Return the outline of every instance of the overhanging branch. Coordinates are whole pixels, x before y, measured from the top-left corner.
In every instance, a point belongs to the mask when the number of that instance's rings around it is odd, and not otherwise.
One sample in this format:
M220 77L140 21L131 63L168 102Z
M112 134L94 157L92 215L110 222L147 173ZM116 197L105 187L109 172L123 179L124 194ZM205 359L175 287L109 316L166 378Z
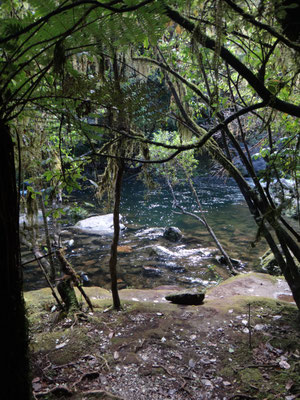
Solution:
M262 99L269 106L277 110L293 116L300 117L300 107L290 103L281 100L271 93L265 86L262 81L258 79L254 73L225 47L221 45L219 53L219 56L244 78ZM165 5L166 15L189 32L193 34L194 39L205 48L215 51L217 45L215 40L211 38L204 33L191 21L187 19L182 15L168 6Z
M252 15L247 13L240 7L231 0L225 0L226 3L236 12L241 15L244 19L248 21L255 26L261 29L266 31L278 39L283 43L289 47L299 52L300 52L300 45L297 44L291 41L282 35L270 26L257 20Z

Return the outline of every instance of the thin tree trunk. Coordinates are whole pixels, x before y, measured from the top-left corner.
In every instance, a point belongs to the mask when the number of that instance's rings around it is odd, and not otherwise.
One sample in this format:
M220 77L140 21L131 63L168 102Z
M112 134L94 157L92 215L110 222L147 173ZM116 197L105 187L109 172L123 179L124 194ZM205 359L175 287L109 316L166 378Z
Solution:
M51 242L49 233L48 224L45 206L45 205L42 193L40 199L40 200L43 219L45 232L45 236L47 247L47 252L49 253L50 273L50 280L52 284L55 282L56 273L54 263L53 257L51 251Z
M53 232L54 242L57 247L61 247L61 235L60 237L61 231L61 224L62 223L58 222L57 218L53 218ZM59 183L57 188L57 192L53 194L55 195L54 196L52 200L52 208L54 213L56 209L62 208L62 191L60 183Z
M199 198L192 182L191 178L187 175L186 171L185 170L186 176L187 178L193 194L196 200L199 210L200 210L204 225L215 242L222 255L224 256L225 261L233 275L237 275L238 273L233 266L233 265L230 258L220 242L219 241L210 225L208 223L205 217Z
M298 308L300 311L300 275L299 268L296 264L289 251L289 248L299 262L299 247L295 240L282 228L276 219L273 214L269 214L264 210L270 210L270 206L267 201L258 200L251 191L246 191L237 179L236 181L248 205L250 211L253 216L259 231L266 240L280 268L282 273L286 280L291 290L293 297ZM274 240L264 220L268 221L275 232L284 254L282 254Z
M203 224L214 241L217 247L223 256L230 270L233 275L237 275L238 273L233 266L230 258L216 236L213 230L208 223L206 219L200 202L196 192L190 179L187 175L186 177L189 183L192 191L195 198L201 214L201 217L193 213L186 211L183 207L178 204L172 185L167 177L166 180L177 208L181 210L182 214L188 215L198 220L202 224Z
M10 134L9 128L0 120L0 178L1 182L0 201L0 228L1 290L2 298L7 302L2 310L2 315L1 319L3 328L2 347L3 352L1 358L3 386L1 384L1 398L9 400L13 400L18 399L27 400L31 399L31 386L29 376L28 341L28 337L27 320L25 316L25 309L23 295L23 280L21 268L20 253L19 230L19 215L18 196L16 188L16 173L14 163L14 147Z
M113 306L116 310L121 308L121 304L118 292L117 283L117 248L119 240L120 228L120 224L119 220L120 216L120 209L121 193L122 181L124 169L124 165L123 161L119 161L116 179L115 186L115 200L113 214L114 234L111 246L111 252L110 257L109 264L111 279L111 288L113 300Z

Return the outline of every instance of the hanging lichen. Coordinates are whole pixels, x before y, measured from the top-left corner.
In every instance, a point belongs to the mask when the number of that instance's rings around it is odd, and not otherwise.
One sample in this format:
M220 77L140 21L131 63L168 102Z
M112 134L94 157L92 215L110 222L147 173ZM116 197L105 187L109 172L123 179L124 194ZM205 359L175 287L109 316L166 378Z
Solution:
M219 100L219 79L220 57L220 53L221 49L223 32L222 33L223 27L223 2L220 0L215 1L215 28L216 38L215 40L216 46L213 57L214 84L214 89L211 101L218 104Z
M27 224L25 227L29 235L29 240L32 245L32 247L36 246L37 239L38 235L38 205L36 197L31 191L28 191L26 198L26 208Z
M148 145L142 141L135 139L129 139L119 135L109 143L105 144L100 151L100 154L110 155L107 159L107 163L103 174L98 176L98 189L96 194L98 199L104 201L107 210L111 211L114 203L114 194L115 182L117 175L120 160L127 161L128 167L129 169L131 164L134 168L140 165L139 164L129 160L136 159L142 159L149 160L150 157ZM150 174L148 174L146 165L144 164L141 168L142 175L149 184L149 186L152 182Z
M55 74L59 75L63 75L64 73L64 69L66 61L66 57L65 50L63 42L61 40L57 42L54 48L53 59L53 70Z

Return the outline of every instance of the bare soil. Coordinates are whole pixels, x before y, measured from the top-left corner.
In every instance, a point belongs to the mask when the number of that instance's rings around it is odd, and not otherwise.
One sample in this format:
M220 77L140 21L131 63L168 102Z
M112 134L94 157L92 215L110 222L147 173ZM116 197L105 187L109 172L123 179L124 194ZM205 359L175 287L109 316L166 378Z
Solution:
M178 289L174 287L162 287L151 290L124 289L120 291L123 309L119 311L110 310L111 296L108 291L98 288L84 288L95 306L92 314L83 303L81 313L63 318L53 308L55 301L48 289L25 293L30 325L33 393L36 399L121 399L125 400L242 399L279 399L292 400L300 397L300 327L298 311L293 303L280 300L280 295L291 301L289 290L283 280L260 274L246 274L226 281L208 291L203 306L181 306L165 301L165 295Z

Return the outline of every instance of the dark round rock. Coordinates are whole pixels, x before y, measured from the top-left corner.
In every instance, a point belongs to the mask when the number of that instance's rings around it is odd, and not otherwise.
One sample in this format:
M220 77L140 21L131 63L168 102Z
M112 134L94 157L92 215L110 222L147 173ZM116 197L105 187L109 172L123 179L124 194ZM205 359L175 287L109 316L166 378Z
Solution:
M205 297L205 293L180 292L182 293L177 293L166 295L165 299L171 302L176 304L191 305L198 305L202 304Z
M164 229L163 237L166 239L175 242L179 241L182 237L183 236L182 233L179 228L175 227L168 227Z

